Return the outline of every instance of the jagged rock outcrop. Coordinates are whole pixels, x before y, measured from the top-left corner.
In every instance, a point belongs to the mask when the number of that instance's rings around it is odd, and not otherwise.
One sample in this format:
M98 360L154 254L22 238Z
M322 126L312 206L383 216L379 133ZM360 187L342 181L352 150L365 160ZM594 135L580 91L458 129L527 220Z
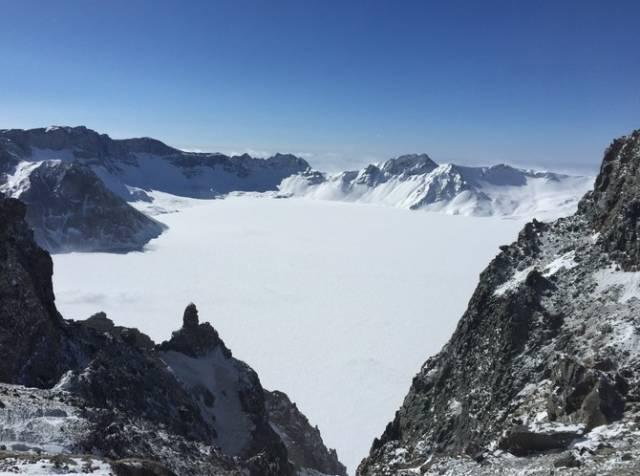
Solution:
M65 324L55 307L52 283L53 264L49 255L34 243L33 234L24 221L26 206L17 200L3 198L0 194L0 327L0 347L2 354L0 361L0 381L16 384L40 387L53 385L67 368L74 364L73 352L65 331Z
M638 265L635 202L639 192L640 132L615 141L608 150L593 193L586 194L574 216L548 224L534 221L526 225L515 243L505 246L484 272L455 333L439 354L428 359L416 376L401 408L358 469L359 475L460 474L552 474L627 475L639 473L640 439L639 435L640 411L640 279L636 270Z
M247 459L254 468L270 467L274 474L293 474L293 467L289 464L287 451L282 441L269 425L269 418L265 407L264 392L257 375L248 365L234 358L210 323L200 323L196 307L191 303L185 310L182 328L174 333L171 339L159 345L159 356L188 393L194 397L203 418L215 428L214 441L226 454Z
M640 154L640 130L636 130L630 136L615 140L606 152L603 163L592 193L587 196L582 203L581 212L590 218L596 231L601 233L599 243L626 271L638 271L640 256L640 164L637 159Z
M288 397L285 393L277 391L265 391L266 408L269 416L269 422L272 427L281 438L287 449L290 461L299 469L307 468L331 475L347 476L346 466L339 462L335 449L327 449L321 437L319 429L311 425L305 415L300 412L295 404Z
M434 211L457 215L492 216L558 217L573 213L581 196L590 188L593 182L591 178L519 169L503 164L487 167L473 167L450 164L436 164L427 154L411 154L388 160L380 164L371 164L358 171L349 171L336 174L324 174L313 169L285 178L279 186L280 196L302 196L319 199L381 204L414 210Z
M117 326L101 312L84 321L64 320L56 310L51 282L52 264L50 256L34 243L32 233L24 221L25 206L15 199L0 199L0 388L0 453L0 472L8 460L13 468L74 466L80 469L85 458L74 455L90 454L105 474L281 476L294 475L298 469L289 459L286 445L271 426L265 403L265 393L255 372L246 364L234 358L210 323L200 323L194 304L186 308L182 326L169 341L157 346L139 330ZM315 450L318 440L310 438L309 443Z

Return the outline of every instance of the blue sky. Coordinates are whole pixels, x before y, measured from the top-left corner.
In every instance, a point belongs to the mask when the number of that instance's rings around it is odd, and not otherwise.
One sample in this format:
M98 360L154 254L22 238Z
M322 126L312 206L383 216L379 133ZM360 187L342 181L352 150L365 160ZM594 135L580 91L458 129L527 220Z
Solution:
M439 162L482 163L506 162L560 169L594 170L609 140L640 126L640 1L382 1L277 0L182 1L44 1L0 2L0 127L35 127L53 124L84 125L116 137L153 136L177 147L202 150L300 153L321 169L348 168L407 152L426 152Z

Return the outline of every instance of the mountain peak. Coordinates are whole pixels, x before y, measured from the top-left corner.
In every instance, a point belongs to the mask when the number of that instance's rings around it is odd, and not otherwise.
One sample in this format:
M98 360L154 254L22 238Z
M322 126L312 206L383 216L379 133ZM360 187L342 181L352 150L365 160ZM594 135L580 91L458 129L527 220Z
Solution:
M224 355L229 358L233 355L219 336L217 332L209 322L200 323L196 304L190 303L185 309L183 316L183 324L181 328L173 333L171 339L159 345L160 351L175 351L193 357L203 357L219 347Z
M183 328L197 328L199 325L199 319L197 307L194 303L190 303L185 309L183 317Z
M404 174L413 175L428 173L437 167L437 163L432 160L427 154L424 153L420 154L406 154L388 160L382 164L382 170L386 173L394 175Z
M600 171L595 183L593 192L588 194L580 203L580 211L589 217L600 236L598 241L609 254L627 270L638 270L640 259L640 128L629 135L614 140L606 151Z

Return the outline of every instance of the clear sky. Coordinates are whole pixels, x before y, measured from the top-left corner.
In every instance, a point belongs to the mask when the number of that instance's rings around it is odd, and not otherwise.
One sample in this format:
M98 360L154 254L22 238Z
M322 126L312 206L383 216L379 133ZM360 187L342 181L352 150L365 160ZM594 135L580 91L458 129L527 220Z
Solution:
M321 170L347 168L408 152L428 152L437 162L486 163L505 162L561 169L595 169L609 140L640 126L640 1L602 1L400 1L259 0L197 1L18 1L0 0L0 128L82 124L115 137L153 136L179 148L265 154L278 151L302 154Z

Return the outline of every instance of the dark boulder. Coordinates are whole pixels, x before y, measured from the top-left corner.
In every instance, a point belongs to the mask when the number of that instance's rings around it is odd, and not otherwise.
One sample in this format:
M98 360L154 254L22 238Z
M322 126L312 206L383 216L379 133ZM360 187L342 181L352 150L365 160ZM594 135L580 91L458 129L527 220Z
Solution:
M537 432L531 431L525 428L515 428L509 432L499 443L500 449L507 451L517 456L525 456L537 453L567 449L571 443L581 437L581 433L569 431L553 432Z

